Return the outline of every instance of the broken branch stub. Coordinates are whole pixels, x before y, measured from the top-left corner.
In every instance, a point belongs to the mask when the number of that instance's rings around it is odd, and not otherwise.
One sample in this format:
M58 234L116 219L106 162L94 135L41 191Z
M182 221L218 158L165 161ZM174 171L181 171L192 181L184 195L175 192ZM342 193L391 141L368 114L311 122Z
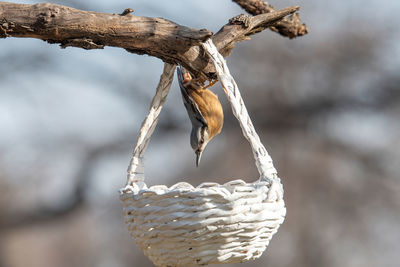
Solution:
M279 21L269 27L273 31L277 32L283 36L291 39L297 37L302 36L308 33L308 29L307 25L301 22L299 14L295 13L290 16ZM260 0L231 0L236 3L249 13L249 14L256 15L273 12L275 11L274 7L268 3L264 1Z

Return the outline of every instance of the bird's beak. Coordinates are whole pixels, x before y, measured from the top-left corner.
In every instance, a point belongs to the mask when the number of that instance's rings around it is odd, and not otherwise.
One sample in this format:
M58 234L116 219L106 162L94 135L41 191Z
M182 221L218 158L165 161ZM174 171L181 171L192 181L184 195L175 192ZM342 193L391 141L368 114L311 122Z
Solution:
M199 165L202 153L202 151L198 150L195 151L196 155L196 167L198 167L198 165Z

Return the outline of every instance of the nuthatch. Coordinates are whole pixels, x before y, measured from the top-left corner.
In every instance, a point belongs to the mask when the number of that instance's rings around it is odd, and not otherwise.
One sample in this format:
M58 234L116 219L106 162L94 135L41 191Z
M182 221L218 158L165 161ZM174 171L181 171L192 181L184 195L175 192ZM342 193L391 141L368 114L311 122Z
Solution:
M211 82L208 86L204 87L196 83L188 71L182 67L177 67L177 74L183 101L192 124L190 140L191 145L196 155L196 166L198 166L201 158L202 153L210 140L221 132L223 124L223 110L217 95L212 92L207 88L215 83Z

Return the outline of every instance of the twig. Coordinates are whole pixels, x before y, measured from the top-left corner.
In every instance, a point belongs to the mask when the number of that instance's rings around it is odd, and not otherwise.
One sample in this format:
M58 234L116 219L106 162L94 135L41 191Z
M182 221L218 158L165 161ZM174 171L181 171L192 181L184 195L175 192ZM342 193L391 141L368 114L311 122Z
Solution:
M293 38L304 35L308 33L308 28L305 23L301 23L300 18L298 12L288 17L283 19L272 26L270 26L270 29L281 34L281 35L286 37ZM274 7L266 2L261 0L231 0L241 6L245 10L249 13L253 15L257 15L265 13L269 13L275 11Z

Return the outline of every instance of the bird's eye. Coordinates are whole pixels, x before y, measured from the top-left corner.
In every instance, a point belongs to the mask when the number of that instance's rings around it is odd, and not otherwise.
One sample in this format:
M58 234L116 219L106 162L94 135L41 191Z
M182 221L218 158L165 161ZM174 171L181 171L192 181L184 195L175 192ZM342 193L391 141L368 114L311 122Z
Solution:
M204 143L204 138L207 128L208 127L203 127L201 130L200 143Z

